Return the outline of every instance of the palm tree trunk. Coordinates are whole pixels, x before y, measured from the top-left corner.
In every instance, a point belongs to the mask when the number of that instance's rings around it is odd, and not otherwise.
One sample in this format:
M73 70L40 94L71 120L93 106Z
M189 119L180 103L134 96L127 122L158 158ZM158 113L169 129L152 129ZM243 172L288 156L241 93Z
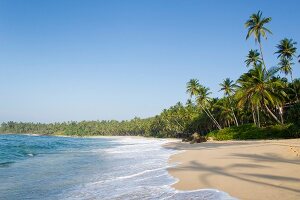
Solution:
M275 116L271 110L270 110L266 104L264 104L265 107L269 114L274 118L277 123L282 124L280 120L279 121L277 117L276 116L276 114Z
M259 42L259 46L262 60L265 72L266 70L267 72L266 67L263 55L261 42Z
M283 107L281 106L279 106L279 112L281 123L284 124L283 113Z
M255 125L257 125L255 113L255 111L253 107L253 104L252 107L252 114L253 120Z
M213 116L209 110L207 108L207 111L210 115L213 120L214 120L217 125L218 125L219 129L223 129L222 128L218 122Z
M174 117L174 121L184 130L184 128Z
M232 112L234 117L235 122L237 127L239 126L237 119L232 106L231 105L232 105L231 100L231 99L232 98L228 97Z
M257 112L257 124L259 128L260 126L260 120L259 109L258 105L256 106Z
M210 116L204 107L200 104L199 104L202 109L207 115L214 123L220 131L222 129L220 125L218 123L213 117L214 116Z
M235 123L238 128L239 124L237 120L236 116L232 107L231 108L235 122Z

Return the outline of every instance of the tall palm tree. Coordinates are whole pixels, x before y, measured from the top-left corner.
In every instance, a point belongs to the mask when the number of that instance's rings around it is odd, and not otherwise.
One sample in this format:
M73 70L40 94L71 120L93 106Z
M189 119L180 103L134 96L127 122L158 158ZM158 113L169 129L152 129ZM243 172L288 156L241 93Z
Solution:
M199 93L199 87L200 85L198 80L196 79L191 79L187 84L187 90L186 92L190 94L190 97L197 96Z
M225 96L231 96L234 92L234 90L235 92L234 87L236 87L236 85L233 80L229 79L231 78L227 78L223 80L223 83L218 84L221 86L221 90L219 91L224 91Z
M276 116L269 107L271 106L274 107L283 104L283 101L286 94L283 90L285 84L279 79L274 79L273 77L277 72L277 70L273 69L267 71L263 69L261 65L259 65L248 72L242 75L237 81L240 85L240 89L236 92L236 96L238 100L238 106L244 105L248 103L262 109L262 110L267 112L276 122L282 124L282 123ZM258 119L259 121L259 116Z
M235 122L237 126L239 126L238 121L235 114L234 110L232 106L232 98L231 98L233 93L235 92L234 87L236 87L236 85L233 80L230 80L230 78L226 78L223 82L224 83L218 84L221 86L221 90L219 91L224 91L224 95L228 97L229 102L230 106Z
M264 66L264 70L266 70L266 66L264 60L263 54L261 41L261 37L267 39L267 33L272 34L272 32L267 28L264 26L267 24L272 20L271 17L267 17L267 18L262 17L262 13L263 12L259 11L258 12L251 15L249 20L246 21L245 26L248 30L246 38L247 39L252 35L254 36L255 42L259 44L260 52L262 60L262 62Z
M253 50L251 49L248 54L245 61L247 67L249 67L251 65L254 67L262 63L262 61L260 57L260 55L258 51L259 50Z
M293 59L291 58L296 57L296 53L297 49L295 46L297 43L298 42L294 42L293 39L283 38L280 42L276 47L278 50L274 53L277 54L278 54L278 58L283 57L287 58L288 59Z
M211 113L209 109L208 108L211 104L210 105L211 98L208 96L212 93L210 91L209 93L209 88L201 85L199 85L199 93L197 97L196 96L196 101L199 106L205 111L205 109L208 116L209 116L218 128L218 129L222 129L219 123L218 122Z
M186 92L190 94L191 97L195 96L196 97L196 101L197 103L201 108L213 122L219 130L220 129L222 128L213 116L207 107L210 103L209 102L210 98L209 97L210 91L209 93L209 88L203 86L198 83L200 82L196 79L191 79L187 84L187 90Z
M291 78L291 81L293 84L292 66L295 63L292 63L294 57L297 57L296 54L297 49L295 45L298 44L292 40L294 39L292 39L285 38L281 40L277 46L276 45L277 51L274 53L279 55L278 56L277 58L280 58L280 61L279 66L282 72L283 71L286 75L289 74L290 74ZM298 102L299 100L298 95L295 89L296 94L296 98Z

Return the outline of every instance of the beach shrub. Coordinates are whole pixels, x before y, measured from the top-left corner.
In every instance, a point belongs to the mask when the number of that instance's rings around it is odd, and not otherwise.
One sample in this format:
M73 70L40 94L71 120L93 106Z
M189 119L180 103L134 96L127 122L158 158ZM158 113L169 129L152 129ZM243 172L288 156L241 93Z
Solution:
M242 125L238 127L233 127L225 128L221 130L214 131L207 134L207 137L211 137L215 140L239 140L260 139L278 139L299 138L300 136L300 131L299 127L293 124L279 125L274 125L266 127L259 128L252 124L245 124L247 125Z

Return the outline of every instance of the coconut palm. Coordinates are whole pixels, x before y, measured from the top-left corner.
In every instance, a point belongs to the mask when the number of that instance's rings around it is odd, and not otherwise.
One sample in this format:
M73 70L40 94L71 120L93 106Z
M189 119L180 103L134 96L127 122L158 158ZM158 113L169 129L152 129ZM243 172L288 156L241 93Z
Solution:
M210 104L211 98L208 96L212 93L208 90L210 90L209 88L201 85L199 85L198 90L199 92L196 98L196 102L206 107L208 107Z
M217 127L219 129L221 129L221 127L214 117L213 116L207 107L209 106L210 102L209 93L210 95L209 88L203 86L198 83L200 82L196 79L191 79L187 84L187 90L186 92L190 94L191 97L195 96L196 98L197 106L198 104L201 108L213 122Z
M233 80L229 79L231 78L227 78L223 80L223 83L219 84L221 86L221 90L219 91L224 91L225 96L231 96L234 92L234 90L235 92L234 87L236 87L236 85Z
M295 63L290 62L292 61L287 58L283 57L284 58L281 58L279 63L278 64L280 71L286 75L286 76L290 74L291 76L291 80L293 80L292 71L292 65Z
M198 80L196 79L191 79L187 84L186 88L187 86L187 88L186 92L190 94L190 97L195 96L197 96L199 93L199 87L200 85Z
M267 17L267 18L262 17L262 13L263 12L259 11L255 14L255 13L251 15L249 20L246 21L245 26L248 30L246 38L247 39L252 35L254 36L255 42L259 44L260 52L262 60L262 62L264 66L264 70L266 70L266 68L265 64L262 50L261 37L267 39L267 33L272 34L272 32L267 28L264 26L272 20L271 17Z
M218 118L225 124L230 127L230 126L232 122L236 123L234 118L232 110L232 105L231 107L230 102L227 96L223 98L219 99L214 105L215 108L219 109L218 112Z
M236 96L238 100L238 106L243 106L247 104L251 104L251 106L256 106L257 110L261 109L271 116L275 121L281 124L282 123L271 110L270 106L274 107L280 105L282 105L286 94L283 90L285 86L283 82L279 79L272 78L277 72L279 70L273 69L267 71L263 69L261 65L259 65L248 72L242 75L237 81L240 85L240 89L236 92ZM257 115L260 113L258 111ZM259 121L259 115L258 117Z
M280 41L280 42L276 47L278 50L274 53L277 54L278 54L278 58L282 57L293 60L291 59L294 57L296 57L296 53L297 49L295 46L297 43L292 40L294 39L289 39L285 38Z
M296 57L296 53L297 49L295 46L297 43L292 40L294 39L291 39L283 38L277 46L276 46L278 50L274 53L277 54L278 54L278 58L280 58L279 66L282 72L286 73L284 74L286 75L290 74L291 78L291 82L293 82L292 67L292 65L295 63L292 63L293 58ZM296 94L296 98L298 102L299 100L298 95L295 89Z
M186 106L189 107L193 107L194 105L191 99L188 99L186 102Z
M235 92L234 87L236 87L236 85L233 80L230 80L230 78L226 78L223 82L224 83L218 84L221 86L221 90L219 91L224 91L224 95L228 97L229 102L230 106L235 122L237 126L239 126L238 121L235 114L234 110L232 106L232 98L231 98L233 93Z
M262 63L262 61L260 57L260 55L258 51L259 50L253 50L251 49L248 54L246 58L248 58L245 61L247 67L249 67L251 64L253 67L257 66L257 65Z
M212 120L218 128L218 129L222 129L220 125L211 113L209 109L208 108L210 105L211 98L208 96L212 93L210 91L209 93L209 88L201 85L199 85L199 92L197 98L196 96L196 101L197 103L206 113Z

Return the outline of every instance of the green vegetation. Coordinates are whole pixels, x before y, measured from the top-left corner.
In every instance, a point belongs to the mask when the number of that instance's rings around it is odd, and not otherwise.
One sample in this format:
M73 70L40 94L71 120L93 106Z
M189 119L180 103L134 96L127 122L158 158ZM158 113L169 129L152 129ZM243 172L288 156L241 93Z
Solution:
M226 78L220 85L220 91L224 92L223 98L211 98L211 93L209 88L203 85L196 79L191 79L187 84L187 91L189 98L185 104L179 103L169 108L164 110L157 116L145 119L135 118L128 121L89 121L75 122L53 123L48 124L34 123L11 122L3 123L0 128L0 133L30 133L64 135L76 135L80 136L91 135L134 135L158 137L193 138L194 141L204 140L202 136L206 135L217 140L240 139L260 139L283 138L293 138L300 137L300 104L299 100L300 86L300 79L294 78L292 72L295 64L294 59L298 60L296 42L291 39L284 38L277 44L275 52L278 65L269 69L265 62L263 54L262 38L267 39L267 34L273 34L266 26L272 21L270 17L264 18L261 11L251 15L249 20L244 24L248 31L246 37L248 39L253 36L255 43L259 45L259 50L251 49L245 59L245 67L248 67L248 71L242 74L236 81ZM284 78L280 76L280 72L284 74Z
M252 124L248 124L237 127L228 127L223 129L219 131L215 131L211 132L206 137L210 137L215 140L238 140L259 139L278 139L295 138L299 138L300 136L300 129L297 127L291 124L283 125L273 125L265 127L258 127Z

